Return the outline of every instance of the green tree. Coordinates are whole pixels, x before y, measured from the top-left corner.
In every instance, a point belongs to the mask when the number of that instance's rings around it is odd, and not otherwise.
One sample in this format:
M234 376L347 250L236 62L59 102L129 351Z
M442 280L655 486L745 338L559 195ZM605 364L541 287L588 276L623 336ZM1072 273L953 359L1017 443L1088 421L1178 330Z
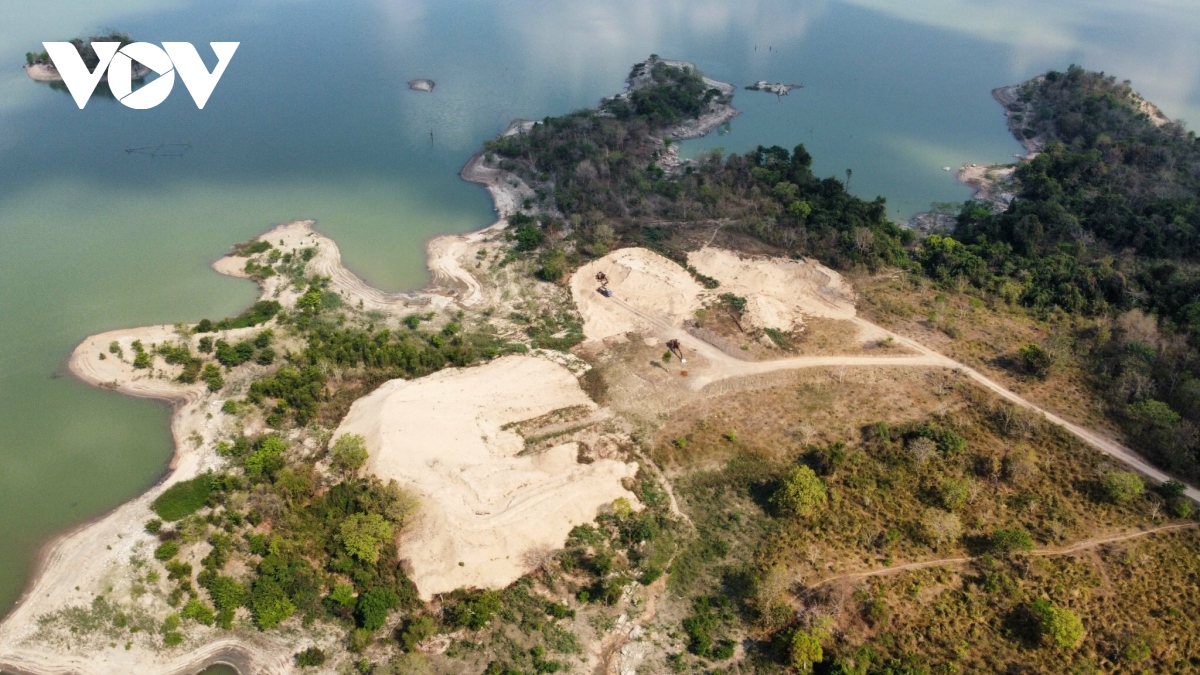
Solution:
M361 627L373 632L382 627L386 622L389 611L399 605L400 599L394 591L388 588L377 587L368 590L359 595L355 610L356 617Z
M1140 476L1134 473L1125 471L1107 471L1102 480L1103 491L1108 500L1116 504L1124 504L1132 501L1143 494L1145 487L1144 483Z
M356 434L344 434L336 439L330 451L333 467L341 473L349 474L356 472L364 466L368 457L364 436Z
M269 630L288 618L294 613L295 607L282 587L271 577L259 577L254 585L250 600L250 606L255 623L261 630Z
M340 536L347 553L360 560L374 564L378 559L381 546L393 537L393 525L377 513L355 513L346 518L342 523L339 529Z
M970 496L970 484L967 479L946 479L941 484L939 488L939 496L942 506L948 510L953 511L957 510L965 506Z
M824 659L824 655L820 640L808 631L796 630L792 636L789 647L789 658L791 667L799 673L812 673L815 665L821 663Z
M266 478L272 478L285 464L284 454L288 447L287 443L278 436L271 435L260 441L255 449L245 460L245 469L247 477L254 481L259 481Z
M1085 634L1085 630L1079 617L1069 609L1058 607L1046 599L1038 599L1032 605L1031 610L1038 623L1039 634L1043 642L1061 649L1072 649L1079 645Z
M806 466L793 468L770 499L771 504L782 513L803 517L809 517L821 510L827 502L827 493L825 484L820 480L812 469Z

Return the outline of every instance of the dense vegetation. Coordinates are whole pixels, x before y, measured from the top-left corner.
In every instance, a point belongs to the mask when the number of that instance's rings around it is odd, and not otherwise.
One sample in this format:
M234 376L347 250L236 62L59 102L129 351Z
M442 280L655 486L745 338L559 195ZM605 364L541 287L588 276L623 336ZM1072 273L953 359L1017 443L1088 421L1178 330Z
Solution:
M151 507L160 518L167 521L177 521L197 511L207 505L208 500L213 490L213 482L211 474L205 474L193 479L177 483L166 490L153 501Z
M998 213L970 201L958 216L958 228L951 237L930 236L916 254L926 274L946 284L966 287L1004 302L1028 306L1042 315L1056 312L1093 318L1092 327L1075 336L1079 351L1087 351L1095 388L1109 403L1112 415L1132 438L1134 446L1164 468L1191 477L1200 476L1200 222L1200 140L1175 122L1156 126L1141 109L1128 84L1076 67L1025 84L1020 95L1033 111L1026 135L1051 139L1040 156L1016 168L1019 195L1007 210Z
M907 261L901 245L909 240L909 233L888 220L884 200L864 201L849 194L844 183L834 178L817 178L811 171L812 158L802 145L791 150L759 147L744 155L713 153L683 169L667 171L660 165L666 158L670 141L661 138L675 121L695 119L720 93L704 89L699 73L651 61L652 65L640 64L634 69L651 68L650 85L634 88L628 99L611 99L598 111L587 110L545 119L526 132L497 138L484 144L487 157L498 158L500 168L518 173L535 187L539 201L526 200L525 208L544 213L537 221L545 236L526 235L526 248L543 247L545 261L567 252L576 261L604 255L614 244L631 243L647 246L679 260L682 254L669 240L694 225L719 223L797 255L810 255L839 268L863 265L871 269ZM562 272L543 275L554 281Z

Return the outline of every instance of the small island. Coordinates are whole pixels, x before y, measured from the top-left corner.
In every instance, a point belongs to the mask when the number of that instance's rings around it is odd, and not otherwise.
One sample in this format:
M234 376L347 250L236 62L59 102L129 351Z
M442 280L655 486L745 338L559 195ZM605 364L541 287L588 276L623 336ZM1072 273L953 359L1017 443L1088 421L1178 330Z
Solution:
M414 79L407 82L409 88L414 91L432 92L437 84L431 79L420 78L418 79Z
M93 42L117 42L123 47L135 41L127 34L112 31L105 35L82 38L75 38L70 41L75 47L89 71L93 71L99 64L99 58L92 46ZM39 82L60 83L64 80L46 51L40 52L26 52L24 69L29 78ZM132 71L132 81L143 81L151 72L149 68L142 64L134 61ZM109 73L105 72L100 81L107 82Z
M786 96L793 89L803 88L802 84L769 83L764 80L761 80L745 87L746 90L767 92L776 94L778 96Z

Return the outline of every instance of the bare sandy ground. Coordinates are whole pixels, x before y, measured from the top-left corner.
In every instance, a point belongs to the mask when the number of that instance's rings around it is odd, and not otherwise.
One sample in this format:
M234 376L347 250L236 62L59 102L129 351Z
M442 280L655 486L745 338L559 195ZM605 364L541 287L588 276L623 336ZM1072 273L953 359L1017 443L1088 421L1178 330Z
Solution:
M579 464L577 443L560 444L534 455L524 455L525 441L509 426L571 407L596 408L569 370L549 360L528 356L509 356L478 367L445 370L414 381L393 380L354 404L334 437L351 432L365 436L369 453L367 470L385 479L394 479L419 495L421 505L417 522L402 534L400 554L411 566L411 576L423 599L464 587L503 588L533 569L528 557L529 552L560 548L572 527L595 520L599 508L622 496L636 504L636 497L622 486L622 480L636 475L637 465L605 459Z
M69 607L84 606L111 587L127 594L137 572L129 561L134 554L148 559L157 541L143 531L143 524L154 516L148 505L166 488L224 464L214 450L216 441L234 432L229 418L219 412L224 399L209 393L203 384L184 385L173 380L179 369L157 361L154 371L132 369L132 341L140 339L148 350L155 344L184 340L172 326L161 325L111 331L86 338L74 351L69 361L70 371L85 382L133 396L163 400L173 404L171 427L176 446L168 472L161 482L147 493L96 520L61 535L44 547L36 578L0 626L0 666L35 673L158 673L193 672L207 663L223 660L240 663L244 672L292 672L295 644L279 635L253 632L233 635L197 625L188 627L188 642L176 649L161 651L161 636L144 635L126 650L123 645L110 646L107 640L94 644L80 640L76 650L31 640L38 631L38 617ZM343 267L336 243L313 230L314 220L283 223L259 237L284 251L317 248L306 272L331 277L331 288L351 304L403 314L409 307L444 308L462 294L462 305L474 301L470 289L435 287L421 293L391 294L374 289ZM459 256L471 236L436 238L429 245L438 252L429 262L434 279L470 278ZM289 307L299 294L277 275L260 282L260 299L275 299ZM244 278L245 256L225 256L212 264L219 273ZM165 616L171 610L152 594L142 596L146 609ZM261 330L261 326L212 334L233 341ZM123 348L124 360L107 351L114 340ZM187 337L194 350L200 335ZM251 377L259 366L249 366Z
M720 380L798 368L825 367L835 368L885 366L902 366L947 368L971 379L1016 405L1035 411L1092 447L1156 481L1163 482L1172 478L1152 466L1137 453L1113 439L1069 421L1032 403L976 370L934 351L914 340L894 333L854 315L850 319L860 326L860 338L892 337L895 342L914 351L915 355L849 356L805 356L766 361L743 361L683 330L682 322L687 315L678 308L690 306L692 290L685 284L684 298L674 298L658 287L662 278L677 279L677 274L668 270L667 266L676 264L646 249L621 249L578 270L571 280L571 290L584 320L584 331L589 340L601 341L621 335L621 331L641 333L661 340L679 339L687 358L688 386L695 391ZM715 292L719 294L743 263L760 269L752 275L766 279L785 272L793 261L781 258L748 258L741 263L710 267L707 274L721 281L721 286ZM595 269L620 273L621 268L655 270L654 274L626 274L620 286L610 283L614 291L612 299L596 294ZM785 294L780 301L786 306L803 308L824 306L828 298L790 298ZM811 294L814 288L800 284L792 287L796 295ZM665 295L672 301L659 306L645 300ZM1189 485L1186 495L1200 502L1200 491ZM741 283L749 294L754 287L743 275ZM786 293L786 288L767 289L774 294ZM722 260L733 253L712 256L714 260ZM768 271L769 266L779 266L779 271Z
M701 307L700 294L703 289L681 265L648 250L640 248L628 248L615 251L578 269L571 278L570 285L573 296L584 320L584 331L589 339L601 339L630 332L647 332L660 320L676 326L690 317ZM631 312L600 294L596 274L603 272L609 279L608 287L615 297L622 300L638 312Z
M748 298L743 320L755 328L774 328L787 332L803 328L805 316L847 320L856 317L854 290L838 273L812 260L794 260L743 255L722 249L707 247L688 254L688 262L704 275L720 279L721 284L716 293L731 293Z

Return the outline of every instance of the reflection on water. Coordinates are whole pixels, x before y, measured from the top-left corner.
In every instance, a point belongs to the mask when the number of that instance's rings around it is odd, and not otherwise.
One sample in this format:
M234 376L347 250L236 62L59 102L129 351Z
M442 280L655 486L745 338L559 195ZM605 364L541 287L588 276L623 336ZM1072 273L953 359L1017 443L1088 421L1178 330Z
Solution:
M1018 149L989 90L1074 61L1126 77L1173 116L1200 119L1200 16L1191 0L1075 0L981 3L975 0L600 0L580 4L541 0L208 0L45 0L5 3L0 15L0 112L0 317L0 326L0 608L16 599L39 543L52 533L91 518L144 490L164 470L171 447L163 407L52 378L74 345L89 333L122 326L213 318L234 313L254 296L250 284L216 276L206 265L233 244L283 220L316 216L319 229L336 238L349 266L381 287L395 290L423 284L423 242L435 233L479 228L493 217L484 191L458 181L457 170L474 150L516 116L535 119L588 106L619 89L631 65L653 53L696 61L708 74L740 86L734 102L744 113L711 137L683 144L686 155L717 147L739 153L759 144L810 147L818 174L840 176L852 168L855 194L886 197L893 216L903 218L931 203L964 199L969 193L941 167L1009 159ZM240 41L240 49L202 112L180 88L153 110L132 111L99 93L83 112L58 90L31 82L18 65L42 41L89 34L110 26L150 41ZM806 84L783 99L739 89L759 79ZM439 82L433 94L410 92L404 83L422 76ZM125 153L126 148L186 147L187 154Z
M1039 0L1011 0L984 4L973 0L842 0L908 21L973 36L1008 47L1009 70L1014 81L1026 78L1032 73L1050 68L1065 69L1065 63L1077 62L1092 70L1103 70L1132 81L1138 90L1161 107L1171 117L1196 121L1200 116L1200 9L1194 0L1156 0L1152 2L1129 2L1125 0L1060 0L1049 3Z

